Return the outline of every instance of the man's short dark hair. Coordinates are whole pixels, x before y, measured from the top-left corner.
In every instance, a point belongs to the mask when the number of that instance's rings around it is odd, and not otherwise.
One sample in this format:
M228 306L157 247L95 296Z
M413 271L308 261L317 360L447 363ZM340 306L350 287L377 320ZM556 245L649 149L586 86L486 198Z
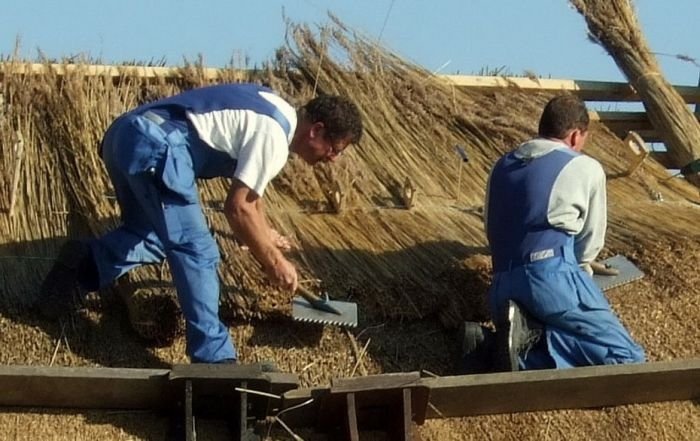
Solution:
M577 97L570 94L556 96L547 103L544 109L540 119L538 132L540 137L563 139L571 130L578 129L584 131L588 129L589 121L588 112L584 103Z
M344 97L332 95L322 95L313 99L302 107L302 117L313 123L322 122L326 130L326 136L331 141L339 141L350 137L350 144L358 144L363 134L363 124L359 110L353 102Z

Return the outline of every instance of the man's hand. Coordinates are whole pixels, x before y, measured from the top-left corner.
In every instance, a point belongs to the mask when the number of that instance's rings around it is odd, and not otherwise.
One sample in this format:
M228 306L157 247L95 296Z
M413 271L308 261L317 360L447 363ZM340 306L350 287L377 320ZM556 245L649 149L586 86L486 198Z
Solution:
M272 284L288 290L296 290L298 282L298 276L295 268L283 255L280 249L285 246L285 239L275 231L273 234L266 221L259 196L241 181L234 179L230 190L224 205L224 212L233 231L237 232L240 238L249 249L255 258L262 266L267 276ZM275 236L278 240L273 240Z
M273 265L265 267L265 271L268 278L272 284L285 290L288 290L294 292L298 286L298 277L296 269L293 264L283 257L280 257Z
M281 235L278 231L274 229L270 229L270 237L274 245L279 249L283 251L289 251L292 247L292 243L289 237Z
M281 235L278 231L274 229L270 229L270 238L275 247L276 247L282 251L287 251L291 250L292 246L291 239L287 236ZM243 250L247 250L250 248L246 245L242 245L239 247Z
M619 269L613 267L600 262L594 261L589 264L592 270L593 274L598 275L603 275L612 276L619 275Z

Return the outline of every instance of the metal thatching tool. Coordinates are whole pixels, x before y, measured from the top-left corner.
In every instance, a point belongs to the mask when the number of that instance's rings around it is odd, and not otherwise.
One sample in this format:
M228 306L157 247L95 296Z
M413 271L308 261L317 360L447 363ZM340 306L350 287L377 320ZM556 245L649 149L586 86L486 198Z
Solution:
M357 305L355 303L330 300L327 294L322 297L320 297L304 287L298 287L297 292L300 296L294 297L292 301L292 315L294 320L298 321L348 327L356 327L358 323Z
M601 275L595 274L593 278L597 285L604 291L641 279L645 274L623 255L617 255L601 262L606 268L615 269L619 271L619 274L609 275Z

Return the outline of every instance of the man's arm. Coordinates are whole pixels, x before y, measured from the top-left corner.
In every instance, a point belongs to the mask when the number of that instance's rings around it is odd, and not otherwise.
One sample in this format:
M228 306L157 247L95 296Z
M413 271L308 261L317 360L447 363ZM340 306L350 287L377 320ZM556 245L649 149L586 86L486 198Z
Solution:
M298 281L298 277L295 268L282 254L270 237L270 229L266 221L260 198L257 194L238 179L234 179L224 205L224 213L231 227L243 243L248 246L253 255L260 264L272 283L285 289L296 290Z
M570 161L562 170L556 180L551 192L548 208L548 221L554 227L574 236L574 251L579 264L587 264L594 261L604 244L607 221L607 214L605 184L605 174L600 164L592 158L585 156L580 156Z
M291 242L289 238L282 235L275 229L271 228L266 216L265 211L265 206L264 202L262 198L258 197L256 203L256 207L261 218L268 232L269 237L275 246L280 249L286 251L291 249Z

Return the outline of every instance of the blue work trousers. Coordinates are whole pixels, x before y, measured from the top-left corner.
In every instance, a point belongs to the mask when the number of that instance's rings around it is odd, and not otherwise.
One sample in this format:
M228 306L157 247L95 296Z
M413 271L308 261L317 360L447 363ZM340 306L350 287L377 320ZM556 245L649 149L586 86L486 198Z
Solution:
M527 264L515 265L508 270L495 273L489 295L489 302L492 314L496 318L509 299L515 301L544 326L546 340L537 345L519 360L521 369L567 368L581 366L643 362L645 358L644 350L634 341L612 310L604 294L594 282L592 277L578 266L571 246L565 246L562 255Z
M168 261L186 323L187 353L194 362L212 362L238 358L228 331L219 318L219 298L220 290L217 269L220 258L218 247L208 228L199 200L187 133L183 130L167 130L141 115L127 114L117 120L106 133L102 146L102 156L114 187L121 210L122 225L90 243L99 273L100 287L104 287L131 269L144 264Z

